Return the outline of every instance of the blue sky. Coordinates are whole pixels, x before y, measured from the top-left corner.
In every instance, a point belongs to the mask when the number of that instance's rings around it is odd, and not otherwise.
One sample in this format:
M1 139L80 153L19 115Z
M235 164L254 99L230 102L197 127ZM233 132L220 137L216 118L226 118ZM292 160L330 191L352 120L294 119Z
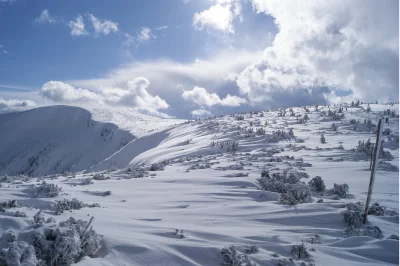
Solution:
M56 1L0 0L0 97L4 107L16 105L16 100L33 102L37 105L84 102L89 101L114 106L129 106L141 112L159 116L189 117L195 114L218 114L270 107L282 107L295 104L332 103L355 98L363 100L374 99L377 91L382 92L380 97L383 101L398 98L398 1L388 0L383 5L372 0L362 1L310 1L302 3L259 0L217 0L85 1Z
M193 14L211 6L209 1L194 1L187 4L180 0L172 0L130 1L126 0L114 1L19 1L1 4L0 17L0 44L7 53L0 53L0 77L1 83L38 89L49 80L66 80L92 78L111 69L128 62L162 57L169 58L179 62L188 62L200 57L205 57L220 49L223 42L217 37L204 31L196 30L192 25ZM104 36L71 36L70 29L66 24L80 14L84 17L89 13L100 19L109 20L118 23L118 32ZM124 34L137 35L143 27L150 28L157 39L140 44L136 47L123 47ZM43 10L48 10L49 15L55 19L55 23L34 23ZM270 24L272 33L274 30L274 25L271 18L260 15L258 21ZM245 28L257 26L253 21L248 21L247 25L241 25L238 30L246 32ZM91 24L87 22L86 28L91 31ZM250 3L245 10L252 12ZM168 26L168 28L157 30L155 29ZM233 44L240 46L239 42Z

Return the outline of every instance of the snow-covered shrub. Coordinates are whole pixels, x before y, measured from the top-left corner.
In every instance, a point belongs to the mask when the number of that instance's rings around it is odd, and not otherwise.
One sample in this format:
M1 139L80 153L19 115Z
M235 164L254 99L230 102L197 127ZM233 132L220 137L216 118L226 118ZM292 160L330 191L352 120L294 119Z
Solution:
M33 216L33 221L36 225L37 224L41 225L45 223L45 219L43 213L42 215L42 210L41 210Z
M310 257L310 255L306 248L304 244L299 244L301 245L296 245L292 246L291 254L295 256L297 259L306 258Z
M52 226L46 226L36 229L32 242L37 258L41 259L46 265L67 265L75 263L85 256L92 256L101 248L101 237L91 228L87 231L88 222L81 220L76 220L71 217L66 221L60 222L56 227Z
M253 254L258 252L259 251L259 247L255 245L250 245L252 246L249 246L245 248L245 252L248 254Z
M322 133L320 138L320 142L323 144L327 143L326 142L326 140L323 133Z
M107 196L111 195L111 191L106 191L102 193L102 196Z
M25 212L20 211L16 211L14 215L15 217L19 217L26 218L27 216Z
M376 202L374 203L370 206L368 210L368 214L379 216L384 216L385 212L385 207Z
M266 133L265 129L261 128L259 128L256 130L256 134L259 135L265 135Z
M298 202L294 197L292 194L288 193L281 193L278 200L278 203L284 205L297 205L298 203Z
M323 199L319 199L315 202L318 203L323 203Z
M344 218L344 220L348 225L350 229L347 229L350 233L352 229L357 227L362 224L363 214L362 206L360 202L356 202L358 203L350 203L346 204L346 206L347 210L343 211L342 214Z
M304 182L300 182L300 179L309 176L306 174L294 171L292 172L284 171L282 175L282 173L273 173L271 176L268 171L264 170L261 175L263 175L257 181L261 188L268 191L281 193L278 202L281 204L290 205L294 205L300 203L311 202L311 196L310 191L308 187Z
M252 265L251 261L250 260L246 254L241 254L237 251L235 246L233 245L228 246L230 247L225 247L221 249L220 253L220 257L222 261L221 265L226 266L243 266Z
M15 208L19 207L19 206L16 200L8 200L10 201L2 202L0 204L0 212L5 212L5 210L11 208Z
M85 205L82 201L80 201L74 197L72 200L65 199L61 201L57 201L56 206L56 214L60 214L64 212L62 211L69 210L78 210L86 206Z
M64 212L64 211L73 210L78 210L85 207L89 207L90 208L95 207L99 207L101 206L97 203L91 204L86 204L79 200L75 198L71 199L73 200L64 199L63 201L57 201L55 208L55 214L58 215Z
M32 179L28 176L24 175L11 176L5 175L0 177L0 182L7 183L13 183L18 181L23 182L30 182L31 180Z
M362 236L366 236L376 238L381 238L383 235L381 229L377 226L368 226L359 230Z
M390 128L385 128L382 133L384 135L390 135L392 132Z
M237 151L239 146L239 142L237 141L234 141L230 142L227 146L227 152L235 152Z
M34 266L39 265L36 256L33 246L23 241L13 241L6 247L1 249L0 256L0 265L15 266Z
M92 178L85 178L81 180L81 185L86 185L93 184Z
M337 184L335 183L333 188L327 191L329 195L336 195L341 198L345 198L349 190L349 186L346 184Z
M148 171L160 171L164 170L165 165L162 163L154 163L149 167Z
M319 176L317 176L310 180L308 184L310 188L311 191L320 192L324 192L326 187L325 186L323 179Z
M93 179L96 180L107 180L111 178L109 177L104 175L104 174L97 173L93 175Z
M36 187L35 194L34 192L35 197L45 197L47 198L54 197L58 196L59 192L63 191L62 190L62 188L54 184L50 184L45 182L47 181L43 181L40 185Z
M308 187L305 183L301 182L300 182L296 184L292 184L288 186L288 189L285 195L289 194L290 195L300 204L300 203L304 203L311 202L311 196L310 191ZM279 201L279 203L284 204L286 204L284 200L282 201L280 196ZM294 204L287 204L289 205L293 205ZM291 201L287 202L289 203Z

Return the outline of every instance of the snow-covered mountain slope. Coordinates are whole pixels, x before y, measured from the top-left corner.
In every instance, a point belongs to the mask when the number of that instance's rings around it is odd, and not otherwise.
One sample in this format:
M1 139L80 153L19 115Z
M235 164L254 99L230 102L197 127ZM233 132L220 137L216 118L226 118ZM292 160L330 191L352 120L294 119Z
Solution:
M108 168L114 167L118 168L125 167L136 155L156 146L159 142L157 136L166 134L158 132L182 121L182 120L161 119L143 115L129 109L106 107L98 105L94 106L85 106L85 109L75 106L48 106L25 111L0 114L0 174L7 174L11 175L22 174L35 176L58 173L83 171L107 159L111 159L104 163L100 163ZM148 135L155 135L154 141L149 141Z
M0 170L0 174L23 174L36 176L70 171L74 172L83 170L111 155L134 139L133 135L126 131L119 129L115 124L98 122L91 119L91 113L81 108L66 106L49 106L26 111L9 113L0 115Z
M62 227L60 232L70 232L54 240L56 234L50 234L45 240L58 246L62 252L66 244L78 249L85 245L70 231L65 231L65 221L71 217L87 221L93 216L93 228L101 237L91 232L91 243L100 242L101 248L91 245L96 252L89 257L75 256L80 266L109 265L222 265L282 265L295 266L334 265L353 266L398 265L399 257L399 169L399 105L373 105L369 111L367 104L358 107L334 106L306 107L247 113L175 125L134 140L85 172L74 175L31 178L23 177L0 177L0 210L0 233L4 239L11 234L6 230L13 229L19 244L23 241L34 247L37 258L42 258L46 248L31 240L34 229L42 238L44 229ZM370 173L371 142L375 141L376 123L382 116L389 119L384 124L384 144L380 154L372 198L372 203L366 224L361 223L368 189ZM326 186L317 192L312 181L318 175ZM224 249L232 245L236 246L230 254L235 261L229 264ZM0 240L0 249L11 245ZM38 220L39 209L45 217ZM128 166L113 170L118 164ZM4 201L16 200L17 204ZM58 185L59 190L49 184Z

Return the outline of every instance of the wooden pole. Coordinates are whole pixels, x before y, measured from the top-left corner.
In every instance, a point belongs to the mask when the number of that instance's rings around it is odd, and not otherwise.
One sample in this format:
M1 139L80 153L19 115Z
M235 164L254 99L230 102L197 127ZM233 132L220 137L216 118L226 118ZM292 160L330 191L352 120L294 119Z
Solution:
M375 178L376 168L378 161L380 148L381 144L381 140L382 124L382 119L380 119L378 123L378 126L376 140L374 148L375 148L374 151L373 155L374 155L373 159L371 172L370 177L369 189L368 192L366 204L364 214L363 223L365 224L367 219L368 211L371 199L372 192Z
M81 236L80 235L81 240L90 226L93 220L94 220L94 216L93 218L92 216L89 222L83 232Z

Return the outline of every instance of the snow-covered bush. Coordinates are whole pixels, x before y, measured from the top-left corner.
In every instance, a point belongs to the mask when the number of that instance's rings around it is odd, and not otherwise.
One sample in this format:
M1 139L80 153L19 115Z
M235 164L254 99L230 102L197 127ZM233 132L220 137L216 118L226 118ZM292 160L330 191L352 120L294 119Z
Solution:
M310 191L308 187L304 182L300 182L300 179L309 176L307 174L294 171L290 172L286 171L282 173L273 173L271 176L268 171L264 170L261 175L263 175L257 181L261 188L268 191L281 193L278 202L281 204L290 205L294 205L300 203L311 202L311 196Z
M323 133L322 133L320 138L320 142L323 144L327 143L326 142L326 140Z
M297 259L306 258L310 257L310 255L306 248L304 244L299 244L301 245L296 245L292 246L291 254L297 258Z
M266 136L265 140L268 142L277 142L285 140L289 140L293 138L292 131L286 132L282 130L278 130L276 131L275 131L270 134L266 134Z
M20 211L16 211L14 215L15 217L19 217L26 218L27 216L25 212Z
M0 254L0 265L15 266L35 266L39 265L36 256L35 251L33 246L23 241L12 241L8 246L1 249Z
M220 257L222 261L221 265L226 266L243 266L252 265L251 261L250 260L246 254L242 254L237 251L235 246L233 245L228 246L230 247L225 247L221 249L220 253Z
M346 184L337 184L335 183L333 188L327 191L329 195L336 195L342 198L346 197L347 194L349 190L349 186Z
M92 256L101 248L101 236L99 235L91 228L87 231L88 222L81 220L76 220L71 217L66 221L62 221L57 226L51 225L53 226L46 225L35 230L35 234L31 243L34 248L37 258L41 260L46 265L67 265L75 263L85 256Z
M326 187L325 186L323 179L319 176L317 176L310 180L308 184L310 188L311 191L320 192L324 192Z
M19 206L16 200L8 200L10 201L2 202L0 204L0 212L5 212L5 210L11 208L15 208L19 207Z
M13 183L18 181L23 182L30 182L31 180L32 179L28 176L24 175L10 176L6 175L4 176L0 176L0 182L5 183Z
M390 135L392 132L390 128L385 128L382 133L384 135Z
M294 197L294 196L289 193L281 193L278 200L278 203L284 205L294 205L298 204L298 202Z
M33 221L36 225L37 224L41 225L45 223L45 219L43 213L42 215L42 210L41 210L33 216Z
M36 187L35 194L34 192L35 197L45 197L47 198L54 197L58 196L59 192L63 191L62 190L62 188L54 184L50 184L45 182L47 181L43 181L40 185Z
M89 207L90 208L95 207L99 207L101 206L97 203L91 204L86 204L79 200L75 198L71 199L73 200L64 199L63 201L57 201L55 208L55 214L58 215L64 212L64 211L73 210L78 210L85 207Z
M111 178L109 177L104 175L104 174L97 173L93 175L93 179L96 180L107 180Z
M161 163L154 163L149 167L148 171L160 171L164 170L165 164L164 164L160 162Z
M368 214L379 216L384 216L385 212L385 207L376 202L374 203L370 206L368 210Z
M355 228L362 224L363 215L362 204L359 202L356 203L349 203L345 205L347 209L341 213L343 214L344 220L348 225L350 229L348 229L349 233L352 229L350 228Z
M92 178L85 178L81 180L81 185L86 185L93 184Z
M248 254L253 254L258 252L259 251L259 247L255 245L250 245L252 246L249 246L245 248L245 252Z

